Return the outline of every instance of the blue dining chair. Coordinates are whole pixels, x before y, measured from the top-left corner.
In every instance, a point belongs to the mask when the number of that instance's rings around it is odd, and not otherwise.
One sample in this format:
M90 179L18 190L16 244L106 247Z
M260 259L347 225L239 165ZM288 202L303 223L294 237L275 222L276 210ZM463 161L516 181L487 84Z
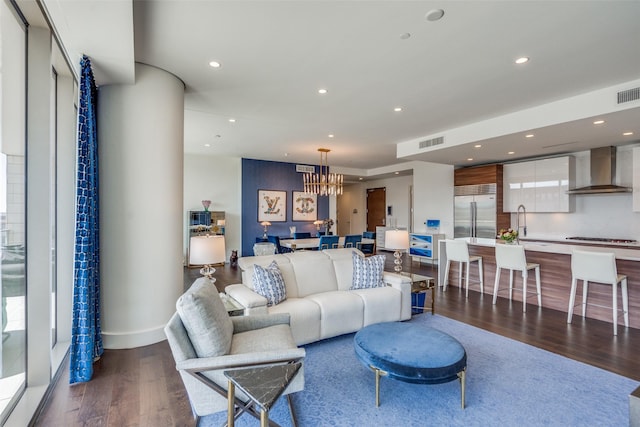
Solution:
M294 239L298 239L311 238L311 233L309 232L295 232L293 235Z
M337 248L338 244L339 236L327 235L325 235L320 237L319 246L318 245L319 250Z
M361 249L361 245L362 235L356 234L352 235L346 235L345 237L344 244L344 248L354 248Z
M284 253L293 252L292 249L281 246L280 241L280 236L268 235L267 238L269 242L273 243L276 247L276 253L280 254Z
M375 252L375 243L366 243L368 244L361 243L361 245L360 250L366 255L373 255ZM376 237L376 233L374 232L365 231L362 235L363 238L372 239L375 241Z

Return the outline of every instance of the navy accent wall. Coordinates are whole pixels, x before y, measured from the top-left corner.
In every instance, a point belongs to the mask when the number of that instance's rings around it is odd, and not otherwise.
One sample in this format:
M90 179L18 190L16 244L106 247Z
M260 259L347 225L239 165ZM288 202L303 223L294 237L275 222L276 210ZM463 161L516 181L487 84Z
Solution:
M286 191L287 195L286 208L286 222L272 222L267 234L283 237L290 237L289 226L296 226L296 231L301 232L307 231L315 235L316 227L312 221L292 221L293 191L303 191L302 173L296 172L296 164L290 163L248 159L242 158L242 167L242 256L253 256L253 246L257 237L261 237L264 231L258 220L258 190L271 190ZM325 219L329 217L329 201L327 196L317 196L318 219Z

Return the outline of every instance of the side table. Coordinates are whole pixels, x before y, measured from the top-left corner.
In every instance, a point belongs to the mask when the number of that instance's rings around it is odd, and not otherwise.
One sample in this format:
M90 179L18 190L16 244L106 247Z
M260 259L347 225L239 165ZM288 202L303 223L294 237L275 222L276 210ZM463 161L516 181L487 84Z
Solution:
M223 373L228 379L228 419L227 426L233 427L235 419L235 386L248 396L251 401L250 405L254 404L258 406L260 410L260 423L261 427L267 427L269 424L268 414L273 405L282 394L301 367L301 362L261 366L253 368L241 369L226 371ZM294 427L296 425L290 400L289 403L290 409Z
M412 303L412 310L422 310L422 312L429 310L426 306L426 294L431 290L431 306L430 310L433 316L435 312L435 282L433 278L429 276L425 276L411 273L400 273L401 275L410 278L411 282L412 294L415 295L415 304ZM424 294L424 300L421 307L419 304L419 295L421 295Z
M244 308L241 304L231 297L224 293L220 293L220 296L229 315L230 316L240 316L244 315Z

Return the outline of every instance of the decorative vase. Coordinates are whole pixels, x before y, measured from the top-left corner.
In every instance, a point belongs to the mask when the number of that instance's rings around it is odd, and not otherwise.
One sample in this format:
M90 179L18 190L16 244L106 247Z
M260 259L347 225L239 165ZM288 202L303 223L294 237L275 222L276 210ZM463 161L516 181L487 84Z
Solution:
M202 200L201 202L204 208L205 212L208 212L211 204L211 200Z

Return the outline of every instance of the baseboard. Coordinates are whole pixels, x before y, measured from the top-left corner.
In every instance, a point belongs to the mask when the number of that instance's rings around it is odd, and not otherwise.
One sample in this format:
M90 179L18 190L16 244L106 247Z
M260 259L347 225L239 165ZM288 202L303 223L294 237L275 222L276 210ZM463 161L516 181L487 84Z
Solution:
M104 349L120 349L135 348L154 344L165 340L166 336L164 332L164 325L153 328L144 330L118 333L114 332L108 332L102 331L103 345Z

